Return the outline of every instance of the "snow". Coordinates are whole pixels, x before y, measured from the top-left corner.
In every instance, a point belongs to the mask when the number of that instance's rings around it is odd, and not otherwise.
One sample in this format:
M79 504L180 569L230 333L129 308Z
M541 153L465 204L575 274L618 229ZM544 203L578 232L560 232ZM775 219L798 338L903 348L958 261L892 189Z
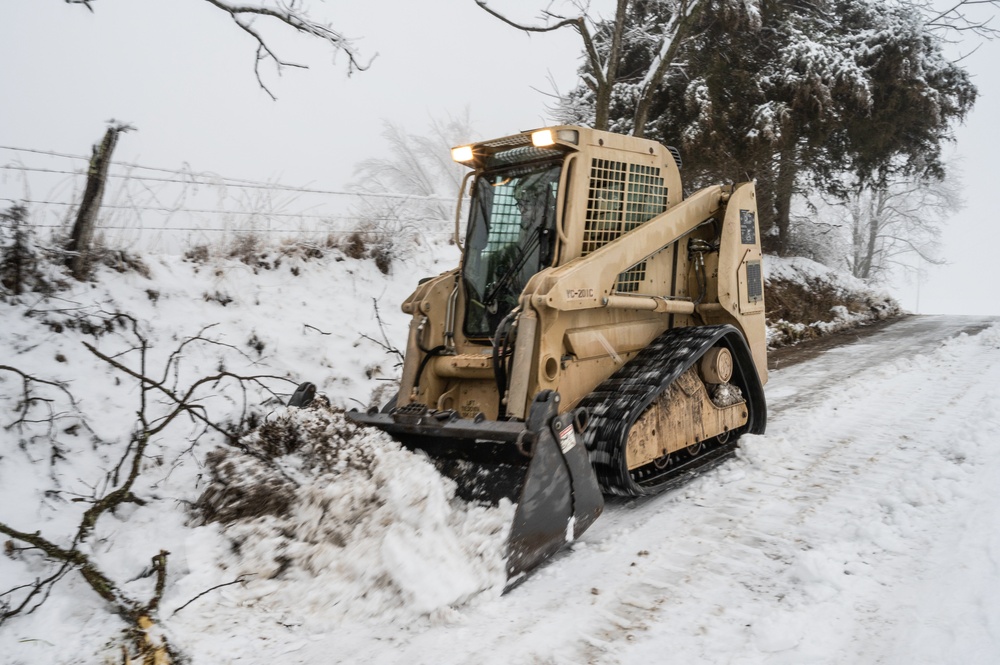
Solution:
M870 287L863 281L847 273L835 270L813 260L802 257L790 257L768 256L764 264L764 280L781 279L781 280L807 283L816 280L821 280L831 284L844 292L862 292L869 291Z
M131 313L149 344L147 372L181 388L219 369L289 378L264 381L285 398L299 379L314 380L333 404L300 409L281 406L263 389L244 394L225 383L202 394L208 412L236 420L245 402L262 405L266 425L234 448L213 432L190 444L203 429L197 422L177 421L152 440L134 493L144 501L103 515L82 549L132 597L145 601L153 592L150 557L169 550L159 629L196 664L288 662L551 663L713 662L752 663L991 663L1000 660L1000 402L1000 322L994 319L911 317L857 343L770 374L768 433L742 439L736 458L671 493L639 500L611 499L592 528L505 596L501 555L513 507L465 506L422 456L406 451L380 432L362 431L343 421L342 408L386 401L397 360L372 339L402 348L408 322L397 306L419 276L449 268L454 257L430 248L385 277L367 260L346 259L335 251L307 260L293 253L267 268L217 258L202 264L170 257L148 258L150 276L104 271L95 284L79 285L51 300L1 304L0 361L48 380L65 381L79 407L51 386L35 386L59 418L51 432L44 424L0 429L0 521L68 546L88 498L115 485L107 475L123 456L140 406L138 384L82 347L83 340L129 367L137 367L136 335L118 323L96 335L85 327L116 310ZM4 663L67 663L121 660L116 644L124 625L74 572L61 579L41 608L0 626L0 652ZM52 572L35 552L0 555L0 593ZM3 426L13 422L21 392L20 378L0 372ZM234 502L239 489L273 486L276 503L254 512ZM204 342L191 342L164 373L178 344L207 327ZM148 394L151 419L168 412L168 403ZM770 273L813 268L773 261ZM233 513L220 521L204 511L205 504Z
M825 319L806 324L800 321L790 322L783 319L768 320L767 340L769 347L775 348L792 344L801 339L851 329L900 314L899 305L886 291L874 288L850 274L833 269L808 258L768 256L764 264L764 277L768 287L773 289L778 282L804 286L807 291L817 295L821 299L851 303L854 311L843 305L834 305Z
M224 469L225 483L211 483L201 502L219 504L235 513L226 493L238 489L236 501L264 514L225 519L221 535L226 554L215 559L219 578L253 580L231 590L225 603L200 602L199 611L184 618L193 633L212 634L208 626L237 622L245 607L255 607L315 631L331 630L345 619L375 617L403 621L460 603L487 589L499 596L506 582L503 553L514 507L508 501L495 508L468 505L454 497L455 483L442 477L425 457L405 450L384 433L347 423L342 413L320 406L303 410L292 408L271 418L269 424L306 438L301 448L274 460L274 467L232 448L223 448L209 458L211 470ZM263 485L269 495L293 494L285 510L261 510L261 497L253 492ZM186 588L163 599L168 612L198 591L188 582ZM259 433L246 438L243 445L257 452Z

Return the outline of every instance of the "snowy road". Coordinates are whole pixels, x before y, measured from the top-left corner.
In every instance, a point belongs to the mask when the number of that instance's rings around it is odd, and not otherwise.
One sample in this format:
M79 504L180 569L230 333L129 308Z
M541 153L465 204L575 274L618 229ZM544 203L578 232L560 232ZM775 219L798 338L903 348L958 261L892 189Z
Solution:
M501 599L481 599L464 608L407 626L350 625L300 644L280 657L287 662L340 662L491 663L1000 663L1000 449L1000 330L995 319L960 317L912 317L852 345L771 374L767 390L771 418L766 436L744 438L738 458L673 493L645 500L612 502L583 540Z

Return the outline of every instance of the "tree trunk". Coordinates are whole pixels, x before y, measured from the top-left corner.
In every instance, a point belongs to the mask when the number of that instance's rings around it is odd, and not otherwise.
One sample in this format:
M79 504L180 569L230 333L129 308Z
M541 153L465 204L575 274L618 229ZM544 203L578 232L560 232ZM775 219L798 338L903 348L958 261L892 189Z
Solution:
M861 194L856 194L850 205L852 223L851 246L852 250L851 269L852 275L860 279L867 279L870 263L870 258L866 259L865 244L866 228L865 230L866 218L862 205Z
M640 138L645 138L645 128L656 90L675 60L679 47L689 36L690 32L700 18L701 11L705 3L701 0L692 0L689 4L684 2L679 11L679 15L674 19L676 23L672 34L664 34L665 41L658 55L659 60L654 60L655 67L652 71L647 73L644 86L637 101L633 119L633 136Z
M597 88L595 92L595 119L594 128L599 130L608 131L610 118L610 107L612 99L612 93L616 82L618 63L620 57L622 37L626 20L628 0L618 0L617 5L612 40L604 73L599 77ZM602 64L596 60L592 60L591 65L595 72L600 70Z
M872 190L868 213L868 234L865 252L865 272L861 279L868 281L878 269L876 263L881 263L881 259L875 260L878 249L879 240L885 220L885 209L887 202L887 191L883 189Z
M877 247L879 232L879 226L877 218L872 218L869 223L868 236L865 258L865 269L864 274L860 277L867 282L872 276L872 271L875 264L875 258Z
M78 280L85 280L89 273L90 256L97 216L99 211L111 158L119 133L131 130L130 125L112 124L108 128L101 143L93 145L93 153L89 165L87 182L78 214L66 250L71 253L69 264L73 276Z
M774 223L778 230L777 239L777 244L774 249L779 256L786 256L790 250L790 210L798 168L797 155L794 143L793 145L782 148L779 154L778 171L774 189L774 206L775 216Z

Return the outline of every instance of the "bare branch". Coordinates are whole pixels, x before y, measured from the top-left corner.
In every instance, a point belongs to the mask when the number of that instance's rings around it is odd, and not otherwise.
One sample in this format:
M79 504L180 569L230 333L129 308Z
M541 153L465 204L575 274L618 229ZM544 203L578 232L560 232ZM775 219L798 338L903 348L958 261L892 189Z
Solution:
M20 417L4 427L10 429L16 426L20 426L27 422L32 422L26 418L32 405L40 402L46 404L52 400L36 396L31 389L32 384L38 384L51 386L62 392L67 398L74 409L79 409L74 397L67 388L65 383L45 380L26 373L18 368L6 365L0 365L0 372L5 371L16 374L22 378L22 396L17 406Z
M92 0L64 0L68 4L80 4L84 5L87 9L93 13L94 11L91 5Z
M103 515L126 503L145 504L133 491L139 480L151 441L180 415L187 415L205 425L201 433L214 430L231 439L234 434L212 419L204 405L197 403L222 380L231 379L238 383L244 394L243 415L247 414L247 384L255 384L269 391L263 379L289 380L283 377L263 375L245 376L222 370L179 387L179 366L186 350L196 342L236 349L232 346L201 336L212 326L206 326L197 335L182 340L168 356L161 379L152 378L147 357L152 347L137 318L120 313L104 314L105 329L110 331L120 327L127 341L126 351L106 354L85 341L84 346L98 358L139 383L139 404L135 428L117 466L103 481L105 489L95 490L89 506L83 513L69 546L63 546L37 532L27 533L0 522L0 532L13 539L6 547L9 557L16 552L36 552L54 569L28 583L0 592L0 624L17 615L33 611L45 602L57 582L72 570L78 572L87 583L129 626L127 634L146 662L171 663L181 659L164 639L149 631L154 624L166 585L168 552L164 550L153 556L146 576L154 576L154 590L149 600L141 601L129 596L79 548L90 535ZM0 364L0 370L15 374L22 383L19 411L22 421L31 422L24 410L39 402L47 404L53 400L34 394L36 384L61 390L76 409L77 402L66 386L59 382L40 379L14 367ZM126 477L118 484L118 475L124 468ZM30 547L16 548L13 541L24 543ZM154 408L167 413L150 412Z
M929 31L938 33L957 32L969 32L986 39L993 39L1000 36L1000 31L990 25L994 18L993 14L983 19L972 18L967 12L968 8L985 7L996 9L1000 8L1000 0L958 0L943 10L937 10L933 3L921 3L925 10L930 13L924 24Z
M288 378L271 375L261 375L243 376L227 371L221 371L216 374L202 378L190 385L184 394L178 394L160 382L134 370L108 355L101 352L87 342L82 342L85 347L96 356L126 374L139 381L144 388L151 388L168 397L175 405L172 411L161 419L156 427L149 430L149 434L159 433L179 414L186 412L228 438L232 438L231 434L218 424L210 420L202 407L192 404L192 397L199 387L208 384L215 383L225 378L232 378L242 383L247 382L256 383L263 386L262 379L274 379L292 382Z
M485 0L476 0L476 4L488 13L503 22L517 29L527 32L536 32L538 33L551 32L567 26L579 29L580 22L583 21L583 17L572 18L564 19L552 25L540 26L529 26L518 23L506 17L488 6Z
M79 570L87 582L101 597L112 605L117 613L127 619L133 618L140 606L135 602L122 595L116 585L93 565L87 556L75 548L65 549L42 537L39 532L31 533L21 532L0 521L0 532L20 541L25 542L42 551L50 559L66 563L71 567ZM2 619L8 618L17 612L3 614Z
M252 37L257 44L255 56L254 72L259 85L272 99L277 99L261 78L259 68L261 60L269 60L274 63L279 73L284 67L305 68L309 66L287 61L276 53L269 45L266 38L253 25L257 19L271 24L282 25L298 33L327 43L335 54L344 53L347 58L347 75L351 75L356 71L366 71L377 56L377 53L366 62L362 61L351 40L327 24L315 20L295 1L278 0L275 7L252 4L241 4L227 0L203 0L209 4L229 15L234 24ZM69 4L81 4L93 13L92 0L64 0Z
M0 626L7 620L23 612L30 615L44 601L52 587L70 568L69 563L64 563L54 574L44 579L36 579L34 583L18 586L0 594L0 599L22 589L31 587L31 591L26 595L18 606L10 609L10 605L4 602L0 602ZM44 594L41 600L29 610L25 611L25 609L37 595Z
M264 40L250 25L249 20L255 17L263 17L271 19L287 26L302 34L317 38L328 43L337 52L344 52L348 59L348 76L355 71L364 71L368 69L374 57L366 63L362 63L349 40L330 26L312 20L305 11L283 3L276 9L255 5L241 5L232 3L227 0L204 0L230 15L234 22L257 40L259 48L258 55L263 52L275 62L279 69L284 66L304 67L285 62L273 53Z
M316 331L322 335L326 336L334 334L331 332L326 332L322 330L317 327L310 324L303 324L303 327L306 328L311 329Z
M392 345L385 330L384 324L379 312L377 299L372 298L374 311L375 315L383 340L379 341L365 334L361 334L361 337L370 341L376 344L382 348L388 353L396 355L399 359L401 364L404 359L403 353L399 349Z
M170 614L173 616L200 598L217 589L237 584L245 584L247 575L241 575L232 581L213 586L198 594L176 609Z
M539 26L532 26L521 24L510 19L488 6L485 0L475 0L477 5L488 13L504 23L522 31L530 33L540 33L551 32L566 27L571 27L579 33L582 39L595 76L598 80L598 85L605 84L604 73L605 69L602 65L601 60L586 23L586 18L583 14L573 18L565 18L551 25Z

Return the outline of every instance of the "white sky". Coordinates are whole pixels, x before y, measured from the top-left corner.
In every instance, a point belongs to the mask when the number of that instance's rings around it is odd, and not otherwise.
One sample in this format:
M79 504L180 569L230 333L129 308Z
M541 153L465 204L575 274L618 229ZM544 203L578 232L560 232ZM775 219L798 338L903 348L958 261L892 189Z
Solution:
M134 124L140 130L122 137L115 158L145 165L209 171L232 177L341 190L359 160L385 152L379 134L386 119L419 134L434 120L468 111L479 136L503 135L546 124L553 79L563 91L573 85L581 46L577 35L569 30L528 37L486 15L472 0L385 0L381 2L313 1L314 13L354 39L362 57L379 53L370 70L347 77L344 57L331 64L328 49L277 31L273 44L286 59L311 65L307 71L287 69L279 79L266 64L261 71L278 99L275 103L257 87L253 72L255 44L220 12L201 0L94 0L95 14L57 0L5 0L0 11L0 92L0 145L87 155L111 118ZM1000 44L988 43L967 61L980 87L981 98L967 125L957 132L968 206L951 221L946 238L949 267L931 267L919 286L919 312L1000 314L1000 262L994 248L1000 247L1000 230L991 194L998 143L993 122L1000 117L1000 75L989 65L1000 60ZM490 4L521 20L530 21L545 3L534 0L494 0ZM0 196L25 197L25 185L9 172L0 172ZM905 307L918 309L916 282L895 288ZM0 150L0 164L10 163L11 153Z
M981 48L964 61L979 89L979 99L966 123L957 129L955 150L966 206L950 220L943 233L944 255L949 265L928 267L924 278L899 284L894 291L905 308L920 313L979 314L1000 314L1000 211L997 206L996 193L1000 147L1000 70L995 66L1000 60L1000 42L985 42Z

